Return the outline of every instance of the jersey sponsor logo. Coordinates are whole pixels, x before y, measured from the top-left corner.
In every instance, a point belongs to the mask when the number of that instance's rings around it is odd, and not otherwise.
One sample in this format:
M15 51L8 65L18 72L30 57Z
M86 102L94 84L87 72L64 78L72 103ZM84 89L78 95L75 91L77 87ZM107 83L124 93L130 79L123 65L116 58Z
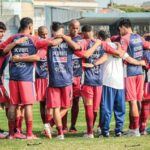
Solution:
M44 64L43 62L41 66L40 64L40 70L43 71L47 71L47 62L44 62Z
M142 42L140 38L134 38L136 39L132 39L131 41L133 44L137 44Z
M15 63L15 66L18 68L25 68L26 66L26 64L22 62L19 62Z
M80 64L80 63L79 59L75 59L73 62L73 68L76 69L81 67Z
M53 56L53 62L56 62L67 63L67 51L54 51L52 52Z
M58 74L59 72L62 73L66 73L65 65L61 64L55 66L55 70Z
M137 51L141 51L143 49L142 45L141 45L134 47L134 49L135 53Z
M139 51L135 53L134 54L134 58L139 58L140 56L140 59L143 55L143 51Z
M21 47L18 48L17 46L15 49L14 47L14 52L17 53L28 53L29 51L29 49L27 48L22 48L24 47L20 48Z

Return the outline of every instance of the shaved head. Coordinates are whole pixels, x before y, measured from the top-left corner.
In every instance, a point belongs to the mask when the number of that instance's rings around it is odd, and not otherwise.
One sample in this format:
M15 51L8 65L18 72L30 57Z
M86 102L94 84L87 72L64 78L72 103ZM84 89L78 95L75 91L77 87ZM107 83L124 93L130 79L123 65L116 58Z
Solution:
M70 34L73 38L74 37L78 35L80 30L80 22L77 20L71 20L70 25L69 23L69 28Z
M79 25L80 27L80 22L77 20L73 19L72 21L71 19L69 26Z
M44 38L42 39L46 39L48 36L48 28L45 26L40 26L38 29L38 33L39 37Z

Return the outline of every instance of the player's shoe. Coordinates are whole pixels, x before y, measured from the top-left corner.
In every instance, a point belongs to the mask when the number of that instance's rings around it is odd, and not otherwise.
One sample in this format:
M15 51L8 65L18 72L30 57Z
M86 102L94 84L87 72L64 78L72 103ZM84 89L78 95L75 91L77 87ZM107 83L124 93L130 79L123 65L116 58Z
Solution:
M64 128L63 131L64 134L67 134L68 132L68 128Z
M140 134L139 129L129 129L128 133L125 135L129 136L140 137Z
M100 135L101 135L102 131L101 133L101 128L99 126L97 129L97 134Z
M142 131L139 133L142 135L147 135L148 134L146 130Z
M116 138L117 137L120 137L124 135L124 133L122 132L119 132L115 133Z
M26 136L26 139L29 140L33 140L40 139L34 134L30 135L32 136Z
M60 140L64 140L64 135L63 134L61 135L57 135L56 139Z
M94 134L87 134L87 133L83 135L84 138L88 138L93 139L94 138Z
M11 140L16 139L14 136L15 135L9 135L8 134L7 139Z
M10 135L9 134L9 133L1 129L0 130L0 134L2 134L6 136Z
M19 132L17 132L14 134L14 138L19 139L26 139L26 136L23 134Z
M7 135L3 134L4 133L0 133L0 139L4 139L8 136Z
M74 127L70 127L69 132L72 133L77 133L79 131Z
M44 124L44 134L47 138L51 139L52 137L51 133L51 129L50 124Z

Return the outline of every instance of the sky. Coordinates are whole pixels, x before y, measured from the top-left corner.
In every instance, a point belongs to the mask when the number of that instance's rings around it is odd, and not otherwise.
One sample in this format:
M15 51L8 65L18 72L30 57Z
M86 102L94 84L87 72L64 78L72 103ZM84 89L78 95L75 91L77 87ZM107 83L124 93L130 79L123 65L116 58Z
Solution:
M113 0L114 3L123 4L130 4L130 5L134 4L138 5L144 3L142 2L150 1L150 0ZM98 2L102 5L103 5L110 2L110 0L95 0Z

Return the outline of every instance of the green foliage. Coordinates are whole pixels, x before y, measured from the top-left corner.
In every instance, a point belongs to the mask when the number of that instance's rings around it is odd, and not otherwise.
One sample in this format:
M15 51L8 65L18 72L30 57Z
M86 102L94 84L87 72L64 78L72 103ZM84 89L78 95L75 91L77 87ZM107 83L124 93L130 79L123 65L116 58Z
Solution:
M114 4L114 8L116 8L126 12L150 12L150 9L146 9L141 7L130 6L124 5L118 5Z

